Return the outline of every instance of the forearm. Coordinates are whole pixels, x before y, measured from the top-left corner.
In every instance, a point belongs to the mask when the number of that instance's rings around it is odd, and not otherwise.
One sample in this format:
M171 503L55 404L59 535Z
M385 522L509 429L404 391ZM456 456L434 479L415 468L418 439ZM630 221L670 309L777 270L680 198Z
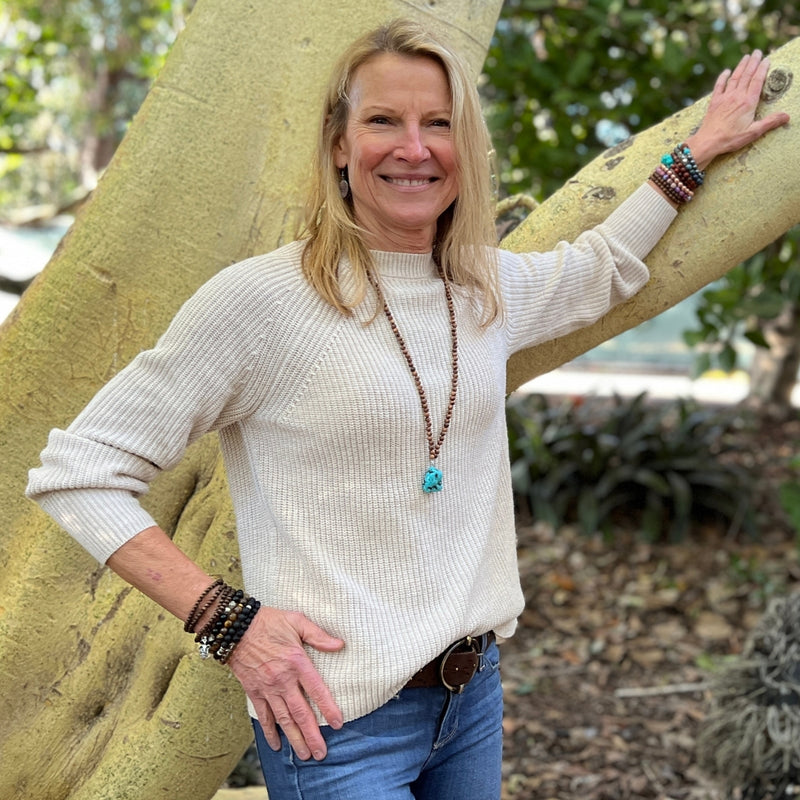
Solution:
M214 580L176 546L163 530L158 527L151 527L142 531L116 550L108 559L106 563L115 573L184 622L198 598Z
M328 634L302 615L264 608L253 619L253 625L242 640L241 650L236 649L230 667L256 706L265 735L273 748L278 749L281 743L274 725L277 718L300 759L325 758L326 746L307 698L312 698L333 727L342 727L342 715L329 690L313 666L304 649L304 643L320 650L332 652L341 649L344 643ZM214 580L179 549L160 528L155 526L143 530L115 551L106 563L114 572L184 622L189 616L197 600ZM215 612L209 608L197 623L201 627Z

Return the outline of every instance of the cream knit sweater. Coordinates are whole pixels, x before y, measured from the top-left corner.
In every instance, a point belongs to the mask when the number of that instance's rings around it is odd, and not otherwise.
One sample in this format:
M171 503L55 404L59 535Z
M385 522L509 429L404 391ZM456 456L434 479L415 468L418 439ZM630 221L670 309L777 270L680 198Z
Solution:
M479 327L473 302L461 292L454 291L459 343L459 388L451 425L437 463L443 473L443 492L425 495L420 486L429 461L420 401L406 363L383 314L365 326L375 309L372 296L348 318L324 303L300 275L301 242L223 269L187 302L154 348L141 354L102 389L66 431L52 430L40 467L31 471L28 493L102 563L133 535L155 523L136 501L159 471L175 466L188 444L209 430L218 430L233 497L246 590L268 605L301 612L347 644L339 654L309 653L348 721L386 703L415 671L457 638L494 629L501 638L511 636L524 603L518 578L504 408L506 360L512 353L590 323L643 286L649 276L642 260L676 216L673 208L646 184L597 228L547 254L516 255L498 250L504 320L486 329ZM436 437L450 391L450 327L443 289L430 255L375 252L374 257L385 296L410 351L428 397ZM351 285L343 263L344 289Z

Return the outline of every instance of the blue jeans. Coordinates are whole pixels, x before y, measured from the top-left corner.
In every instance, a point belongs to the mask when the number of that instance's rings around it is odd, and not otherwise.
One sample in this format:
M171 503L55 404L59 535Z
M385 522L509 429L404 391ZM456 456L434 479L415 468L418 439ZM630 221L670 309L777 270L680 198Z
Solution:
M499 800L501 792L502 734L502 696L497 645L492 644L482 658L479 670L459 696L439 687L404 689L394 698L370 714L347 723L338 731L326 726L321 729L329 751L321 762L297 760L285 736L281 732L282 748L277 753L269 747L257 720L253 720L257 746L270 800L457 800Z

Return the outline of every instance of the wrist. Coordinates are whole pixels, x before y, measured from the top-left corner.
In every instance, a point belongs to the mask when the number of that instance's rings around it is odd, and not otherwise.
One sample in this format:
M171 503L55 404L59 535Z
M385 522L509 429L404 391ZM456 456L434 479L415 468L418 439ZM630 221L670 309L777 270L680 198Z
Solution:
M660 162L650 176L650 183L666 197L676 208L691 201L696 190L704 184L705 172L699 168L689 146L684 142L674 148L672 152L663 155Z
M196 633L195 640L199 647L200 656L204 659L212 656L221 663L226 663L254 618L260 607L260 602L254 598L246 596L244 590L234 590L219 578L203 592L196 602L184 627L187 632Z
M684 141L690 149L692 155L699 169L704 171L718 154L709 143L700 136L693 134Z

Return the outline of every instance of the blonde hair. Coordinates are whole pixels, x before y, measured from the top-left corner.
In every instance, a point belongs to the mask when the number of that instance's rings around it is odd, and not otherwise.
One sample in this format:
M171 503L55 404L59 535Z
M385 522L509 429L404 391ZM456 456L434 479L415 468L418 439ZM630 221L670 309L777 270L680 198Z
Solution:
M492 247L497 243L494 225L494 193L492 185L491 141L481 111L477 91L463 62L415 22L396 20L355 40L337 63L327 89L313 167L312 184L307 205L303 235L308 241L303 256L303 270L308 281L327 302L348 315L366 294L372 260L355 217L351 199L342 199L339 190L339 173L334 160L335 147L345 132L350 110L349 94L356 69L377 55L386 53L433 59L442 67L447 77L451 98L451 134L458 168L458 197L438 218L434 247L434 257L443 275L455 285L465 287L479 302L483 324L488 324L499 316L500 307L496 260ZM344 300L339 284L338 263L344 254L353 266L356 283L355 297Z

